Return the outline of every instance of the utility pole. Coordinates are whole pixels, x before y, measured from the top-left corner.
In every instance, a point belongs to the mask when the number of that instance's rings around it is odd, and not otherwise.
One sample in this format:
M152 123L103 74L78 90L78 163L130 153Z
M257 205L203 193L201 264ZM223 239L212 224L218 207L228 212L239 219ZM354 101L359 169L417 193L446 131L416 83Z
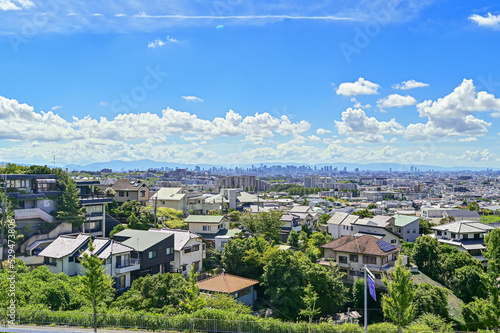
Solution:
M155 198L154 205L154 228L158 227L157 226L157 205L158 193L157 193Z
M4 193L2 205L2 224L1 228L0 245L0 260L3 260L3 248L5 235L4 230L6 218L6 213L5 208L6 210L6 206L7 190L6 192L7 186L7 176L5 173L4 178L4 189L3 193Z

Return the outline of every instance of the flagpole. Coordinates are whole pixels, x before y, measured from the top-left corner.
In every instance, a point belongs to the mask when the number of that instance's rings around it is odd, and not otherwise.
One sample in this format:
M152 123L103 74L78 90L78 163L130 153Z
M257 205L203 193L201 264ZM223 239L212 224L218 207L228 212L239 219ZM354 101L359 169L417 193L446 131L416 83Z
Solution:
M364 269L364 332L367 333L367 292L367 269L365 264Z

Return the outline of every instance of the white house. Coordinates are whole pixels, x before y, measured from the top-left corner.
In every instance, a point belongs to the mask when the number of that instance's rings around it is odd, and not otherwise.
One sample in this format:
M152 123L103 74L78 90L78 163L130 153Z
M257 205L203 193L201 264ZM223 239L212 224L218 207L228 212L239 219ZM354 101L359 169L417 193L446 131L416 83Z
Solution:
M174 233L174 260L171 264L171 272L178 272L187 275L193 266L196 271L201 272L203 261L206 257L206 247L203 238L197 234L187 230L167 229L151 229L148 231Z
M435 234L436 239L441 243L448 244L456 248L461 251L466 251L470 253L473 258L483 261L486 261L481 251L485 250L484 241L484 236L497 227L473 221L457 221L445 224L431 227Z
M44 258L44 263L53 274L64 273L70 276L79 275L83 275L85 271L80 261L84 253L89 253L88 246L90 238L89 234L72 234L68 235L61 235L43 250L39 255ZM134 250L133 248L107 238L94 238L93 243L95 248L94 252L103 262L105 273L109 274L115 281L115 289L120 290L128 288L131 283L130 272L140 268L140 260L132 258Z

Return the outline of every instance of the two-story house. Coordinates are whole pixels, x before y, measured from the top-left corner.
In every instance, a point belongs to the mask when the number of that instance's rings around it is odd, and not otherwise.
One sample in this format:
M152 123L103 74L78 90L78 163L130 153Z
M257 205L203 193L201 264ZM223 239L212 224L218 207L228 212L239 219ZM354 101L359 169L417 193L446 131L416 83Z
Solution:
M206 257L206 249L204 240L201 236L188 230L170 229L151 229L148 231L157 232L165 232L174 235L174 261L171 262L170 272L175 272L187 275L190 271L193 266L196 272L201 272L203 261Z
M83 275L85 270L80 261L84 253L91 254L88 249L89 241L91 236L87 234L72 234L59 236L38 255L44 259L44 264L53 274L64 273L70 276L79 275ZM108 238L94 238L93 243L95 248L93 252L99 259L103 260L105 273L110 275L115 281L115 287L117 291L122 291L130 287L131 283L131 273L140 269L140 263L139 259L135 258L136 254L133 248L117 242Z
M167 232L159 232L130 229L126 229L113 236L113 239L127 246L134 248L138 255L138 259L140 259L140 269L132 273L132 280L148 274L152 275L158 273L163 273L170 272L170 268L174 259L174 234Z
M81 226L83 233L88 233L94 236L106 236L106 204L113 202L113 198L105 196L101 194L97 194L95 190L97 185L99 185L99 181L80 181L76 183L81 205L85 210L85 221Z
M318 264L329 266L331 261L336 262L342 271L347 273L346 280L353 281L358 277L364 276L364 265L375 275L375 284L379 286L383 286L382 277L382 273L384 273L394 266L400 251L400 248L370 235L364 235L359 237L353 236L343 236L328 243L321 246L324 250L324 257Z
M146 183L145 183L140 180L119 179L110 187L116 192L115 199L118 203L123 203L129 201L139 201L142 205L146 205L149 199L150 195L150 190Z
M394 220L395 232L403 238L407 242L414 242L419 236L419 217L415 216L412 216L396 214L394 216Z
M229 227L229 220L225 216L209 215L189 215L184 222L188 224L188 229L192 232L201 235L206 242L212 246L215 246L215 237L226 234Z
M435 234L436 239L441 243L450 245L461 251L466 251L470 253L472 257L485 262L485 259L482 252L485 250L484 241L484 236L497 227L473 221L457 221L441 225L431 227Z

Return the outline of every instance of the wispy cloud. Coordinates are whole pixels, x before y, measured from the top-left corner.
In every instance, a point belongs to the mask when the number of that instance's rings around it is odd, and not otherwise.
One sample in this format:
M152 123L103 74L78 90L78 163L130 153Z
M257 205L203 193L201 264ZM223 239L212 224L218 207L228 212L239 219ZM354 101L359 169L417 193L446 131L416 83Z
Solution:
M54 106L50 109L53 111L55 111L62 108L62 105L57 105L55 106Z
M416 81L412 79L413 80L404 81L400 84L396 84L391 87L394 89L398 89L405 90L429 86L429 84L421 82Z
M35 7L34 3L28 0L0 0L0 10L4 11L15 10L28 9L34 7Z
M189 102L204 102L204 100L198 97L194 96L182 96L183 99Z
M471 15L468 19L474 22L479 26L481 26L493 28L499 28L500 26L500 15L492 15L489 11L487 15L488 16L483 16L476 14Z
M353 21L358 20L352 17L332 16L312 16L278 15L186 15L178 14L156 15L150 15L143 12L132 16L138 18L161 19L171 19L194 20L231 20L229 19L238 20L282 20L286 19L297 20L312 20L335 21Z

